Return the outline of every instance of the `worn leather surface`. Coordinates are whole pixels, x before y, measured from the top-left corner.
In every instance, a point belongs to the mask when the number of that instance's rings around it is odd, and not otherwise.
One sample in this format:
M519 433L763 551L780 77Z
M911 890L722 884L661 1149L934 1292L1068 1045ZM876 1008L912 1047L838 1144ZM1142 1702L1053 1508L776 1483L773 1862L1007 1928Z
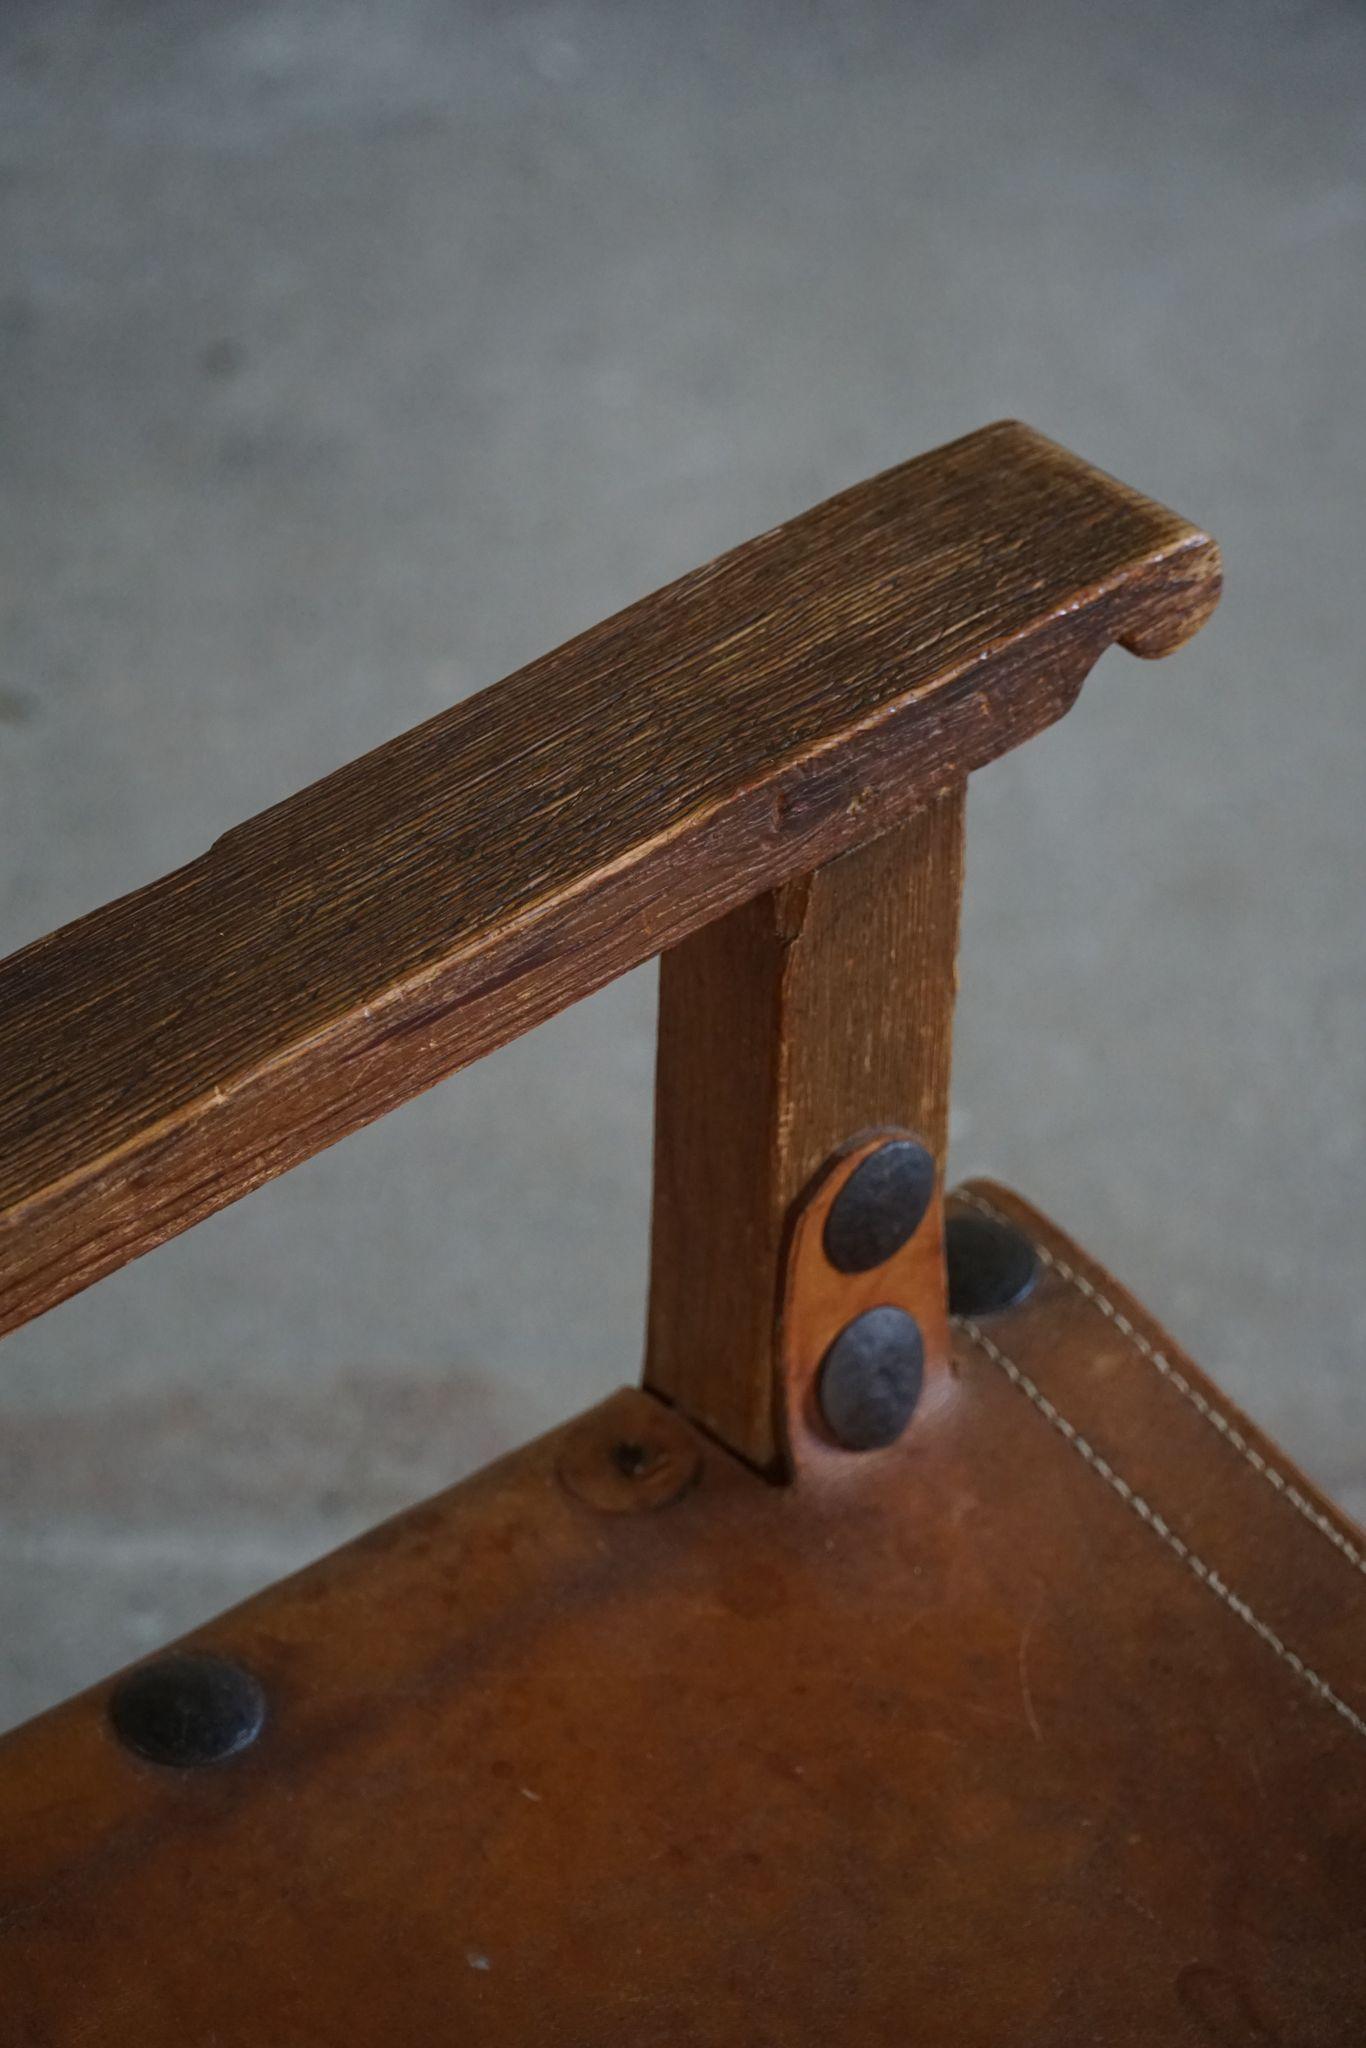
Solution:
M994 1189L975 1196L1024 1219L1051 1260L1027 1303L957 1332L903 1441L890 1452L817 1460L793 1488L772 1488L643 1394L630 1392L232 1613L195 1638L249 1664L267 1686L271 1717L257 1746L227 1763L184 1774L137 1762L114 1743L97 1689L0 1744L0 2039L27 2048L249 2048L433 2043L680 2044L928 2043L1343 2048L1366 2039L1366 1638L1363 1540L1224 1402L1141 1311L1047 1226ZM640 1507L592 1469L627 1439L691 1483L653 1485Z

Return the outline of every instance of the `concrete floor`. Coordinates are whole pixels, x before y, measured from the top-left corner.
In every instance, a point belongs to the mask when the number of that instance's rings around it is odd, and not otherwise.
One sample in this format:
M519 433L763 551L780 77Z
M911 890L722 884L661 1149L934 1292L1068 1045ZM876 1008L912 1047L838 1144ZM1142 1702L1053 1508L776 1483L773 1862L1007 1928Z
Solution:
M221 829L719 550L869 472L1002 413L1017 413L1208 524L1226 544L1231 587L1213 629L1166 665L1108 655L1067 723L974 783L954 1163L1012 1178L1083 1236L1344 1504L1366 1509L1366 854L1363 540L1366 473L1366 17L1352 4L1204 4L703 5L109 4L11 0L0 26L3 670L0 674L0 946L5 950L198 852ZM653 976L642 973L13 1337L0 1360L0 1721L34 1710L636 1373L643 1297Z

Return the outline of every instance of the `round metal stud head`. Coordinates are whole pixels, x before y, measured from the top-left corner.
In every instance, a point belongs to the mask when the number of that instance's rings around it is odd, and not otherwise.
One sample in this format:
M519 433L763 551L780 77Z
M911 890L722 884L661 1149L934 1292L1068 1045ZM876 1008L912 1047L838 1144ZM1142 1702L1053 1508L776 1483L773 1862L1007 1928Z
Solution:
M892 1139L867 1156L849 1176L829 1209L823 1236L824 1252L833 1267L843 1273L865 1272L886 1262L910 1239L924 1218L933 1195L935 1176L934 1156L917 1139Z
M882 1305L857 1316L833 1339L819 1370L818 1399L824 1422L838 1443L850 1451L874 1450L891 1444L902 1434L917 1404L923 1383L924 1347L919 1325L905 1310Z
M265 1696L259 1681L243 1668L206 1652L172 1653L129 1673L116 1687L109 1701L109 1719L116 1735L127 1748L150 1762L187 1769L216 1762L236 1754L255 1740L265 1722Z
M951 1315L973 1318L1011 1308L1027 1296L1037 1279L1038 1256L1028 1239L1014 1227L990 1217L959 1211L948 1217L945 1236L949 1305Z

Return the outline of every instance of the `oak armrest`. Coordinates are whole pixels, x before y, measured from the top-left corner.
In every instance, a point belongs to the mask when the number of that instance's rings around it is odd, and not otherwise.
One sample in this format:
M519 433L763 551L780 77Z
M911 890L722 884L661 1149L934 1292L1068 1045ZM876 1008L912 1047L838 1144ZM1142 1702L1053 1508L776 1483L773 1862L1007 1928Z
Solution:
M1102 648L1117 640L1144 655L1168 652L1201 624L1217 596L1218 554L1205 534L1018 424L1002 423L883 474L728 554L229 833L189 865L29 946L0 966L0 1332L12 1328L766 889L890 828L935 794L1060 716Z

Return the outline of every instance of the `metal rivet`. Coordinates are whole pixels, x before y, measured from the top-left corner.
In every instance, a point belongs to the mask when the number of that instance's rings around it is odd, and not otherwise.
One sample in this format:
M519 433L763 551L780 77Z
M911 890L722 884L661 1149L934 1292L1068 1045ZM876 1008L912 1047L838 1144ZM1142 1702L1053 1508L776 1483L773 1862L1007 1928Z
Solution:
M946 1255L950 1314L972 1318L1008 1309L1023 1299L1034 1286L1038 1269L1038 1256L1026 1237L1010 1225L985 1216L960 1211L950 1215L946 1225Z
M913 1138L890 1140L866 1157L850 1175L829 1209L822 1240L826 1257L842 1273L865 1272L884 1263L909 1240L925 1216L934 1191L935 1162L928 1148Z
M242 1750L256 1739L265 1721L265 1696L259 1681L243 1668L205 1652L173 1653L133 1671L118 1684L109 1700L109 1720L121 1743L140 1756L155 1763L186 1769L220 1761Z
M818 1396L822 1417L834 1437L846 1449L860 1451L886 1447L902 1434L918 1402L923 1379L924 1349L920 1328L912 1315L889 1305L868 1310L848 1323L829 1347L819 1371Z

